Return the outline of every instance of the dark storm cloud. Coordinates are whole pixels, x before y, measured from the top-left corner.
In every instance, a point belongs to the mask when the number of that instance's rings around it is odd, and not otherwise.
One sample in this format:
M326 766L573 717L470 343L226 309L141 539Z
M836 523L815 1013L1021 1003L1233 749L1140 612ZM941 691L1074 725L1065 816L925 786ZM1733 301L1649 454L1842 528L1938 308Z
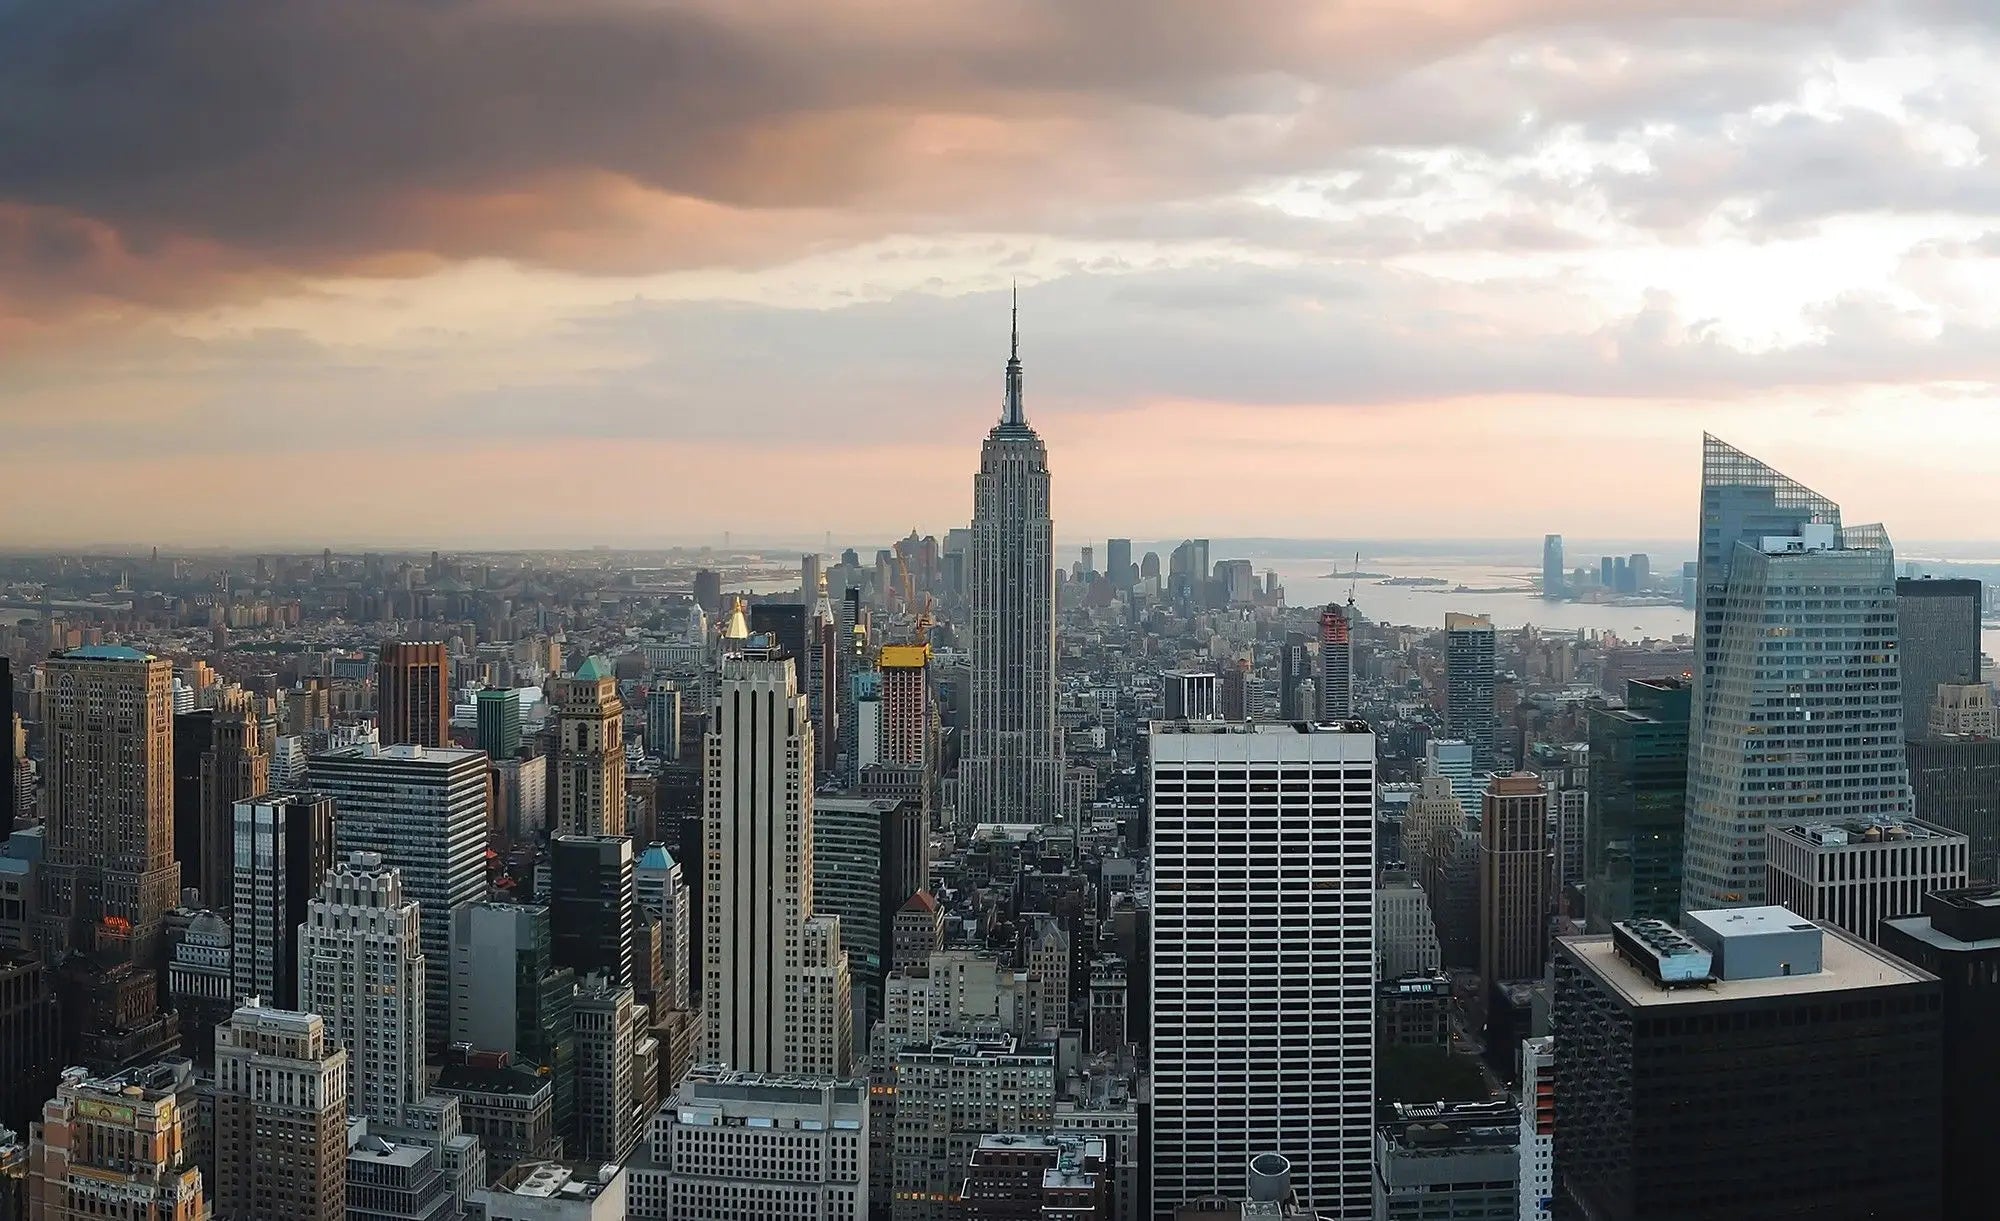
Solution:
M495 254L597 271L751 260L869 231L868 211L915 229L971 214L1044 220L1049 196L1128 204L1226 189L1261 174L1305 171L1358 144L1503 139L1518 118L1454 78L1399 80L1493 38L1531 38L1539 31L1646 28L1664 55L1565 75L1519 60L1510 75L1545 119L1735 102L1755 91L1769 64L1742 53L1674 58L1688 42L1753 46L1757 20L1796 21L1853 7L1841 0L1487 0L1480 2L1265 0L1252 7L1201 0L988 0L946 5L864 0L433 0L0 1L0 270L15 294L173 299L296 269L420 270L424 260ZM689 220L646 194L703 201L723 211ZM782 209L809 213L772 226L743 216Z

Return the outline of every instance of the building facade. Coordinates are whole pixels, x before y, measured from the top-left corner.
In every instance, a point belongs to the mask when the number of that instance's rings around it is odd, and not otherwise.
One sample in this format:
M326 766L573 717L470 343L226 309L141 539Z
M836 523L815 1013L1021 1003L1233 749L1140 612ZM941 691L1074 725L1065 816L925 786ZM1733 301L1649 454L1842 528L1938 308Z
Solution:
M231 911L234 905L233 872L236 862L236 802L265 795L270 789L271 744L264 739L262 722L244 698L216 710L210 729L210 743L200 759L200 783L202 814L202 867L198 881L204 903L217 911Z
M1555 1127L1555 1047L1553 1037L1543 1036L1524 1039L1521 1044L1519 1093L1518 1180L1519 1187L1518 1216L1521 1221L1546 1221L1553 1216L1553 1139Z
M946 1221L955 1216L968 1165L984 1134L1046 1129L1052 1120L1055 1094L1054 1049L1047 1044L1022 1044L1009 1034L943 1037L928 1044L899 1047L893 1056L895 1089L891 1216L894 1221Z
M451 660L445 643L384 641L376 668L378 727L383 745L411 745L434 748L450 746L450 719L453 708L450 686Z
M269 1008L253 1003L237 1010L216 1032L214 1144L216 1173L213 1193L215 1221L264 1221L271 1218L302 1221L342 1221L345 1215L346 1106L347 1052L328 1039L323 1020L316 1014Z
M867 1032L882 1013L883 982L890 968L896 912L924 886L928 870L928 831L919 801L881 798L823 797L815 799L813 864L816 909L839 918L842 944L848 959L858 1049Z
M1990 885L1961 890L1924 895L1921 913L1884 919L1878 933L1881 948L1938 979L1942 997L1943 1049L1943 1217L1975 1217L1990 1206L1989 1144L1982 1137L1992 1102L1987 1083L2000 1078L2000 1044L1991 1035L2000 1025L2000 890Z
M1355 717L1352 627L1348 614L1342 607L1330 604L1320 612L1318 629L1319 651L1317 677L1318 705L1315 718L1322 722L1344 721Z
M625 766L623 731L623 705L617 693L617 683L609 665L597 657L586 658L572 677L558 681L555 702L556 749L551 761L556 802L555 829L558 833L595 836L620 836L626 831Z
M767 1076L708 1065L693 1069L651 1119L645 1152L630 1163L630 1221L866 1221L871 1216L868 1173L869 1097L866 1081L828 1078Z
M1841 1218L1940 1216L1941 1048L1939 981L1838 930L1824 929L1777 906L1689 913L1684 931L1654 920L1615 925L1610 936L1560 938L1555 958L1552 1020L1556 1039L1554 1161L1556 1218L1616 1217L1637 1221L1762 1221L1773 1216ZM1800 1149L1852 1149L1869 1155L1844 1158L1799 1157Z
M1551 911L1548 860L1548 794L1542 779L1531 772L1491 776L1483 800L1479 862L1480 944L1480 976L1489 989L1503 982L1541 978L1546 961Z
M594 974L638 987L640 976L634 947L637 918L636 867L632 839L619 835L558 834L549 843L550 892L548 902L555 963L574 971L579 978Z
M476 745L494 761L513 759L519 754L522 744L522 721L520 696L509 686L479 689L475 697Z
M52 962L68 951L88 953L97 947L100 933L110 930L136 963L154 968L163 964L163 914L179 903L180 869L173 852L172 669L168 661L121 646L90 646L54 656L45 666L44 854L37 868L42 953Z
M1250 1156L1275 1151L1290 1159L1301 1198L1327 1217L1362 1221L1372 1211L1375 737L1358 723L1304 726L1289 723L1161 722L1152 726L1149 772L1154 899L1151 927L1155 1199L1161 1213L1209 1194L1244 1195Z
M480 1052L501 1054L544 1075L551 1082L553 1117L560 1131L569 1131L574 1121L575 1063L574 1009L577 975L555 962L549 908L538 905L480 901L454 911L452 946L452 1042Z
M1964 889L1967 880L1968 838L1916 819L1893 823L1870 824L1817 821L1776 825L1770 829L1767 850L1767 894L1774 902L1802 916L1839 928L1872 943L1884 918L1920 912L1924 897L1935 891Z
M1471 763L1474 774L1482 775L1494 769L1498 719L1495 701L1496 667L1496 636L1489 616L1448 613L1445 618L1446 654L1446 686L1445 719L1448 737L1465 742L1471 749Z
M211 1214L202 1173L197 1164L198 1134L196 1084L191 1065L183 1060L166 1060L99 1079L76 1067L65 1071L54 1098L46 1101L30 1140L27 1171L27 1216L34 1221L90 1221L110 1217L141 1221L209 1221Z
M1589 791L1592 814L1585 829L1584 892L1587 927L1594 932L1607 932L1613 922L1630 919L1673 919L1679 912L1683 856L1691 685L1679 678L1629 680L1624 708L1593 706L1589 712Z
M1912 812L1904 755L1902 704L1899 690L1893 552L1879 527L1848 528L1805 522L1792 533L1734 541L1725 578L1706 598L1699 616L1704 651L1691 726L1682 906L1691 909L1758 904L1765 895L1765 838L1770 824L1807 817L1844 821L1894 821ZM1797 628L1773 637L1772 622Z
M236 802L232 809L233 905L231 913L233 1001L260 996L274 1011L297 1007L297 934L324 873L333 865L333 800L320 794L283 794Z
M661 923L661 956L665 978L665 1007L690 1011L694 1006L690 972L690 954L692 931L692 904L684 872L664 843L652 843L640 855L635 866L635 891L639 909Z
M726 658L705 742L704 908L703 999L705 1060L748 1071L839 1076L852 1064L851 984L837 917L816 914L811 722L789 658L741 654Z
M401 873L403 890L420 906L424 955L429 973L426 992L427 1026L441 1037L450 1024L449 981L451 912L458 907L486 896L487 760L481 751L406 745L375 748L364 745L310 757L308 775L312 790L335 799L335 855L372 851Z
M424 1098L426 1083L425 1029L425 960L420 938L418 903L405 896L399 871L385 863L379 853L355 853L329 871L300 931L299 1004L324 1019L327 1037L347 1051L347 1099L351 1112L385 1125L401 1125L408 1107Z
M970 688L967 694L965 743L959 767L958 816L959 822L1049 823L1060 815L1064 749L1056 718L1056 605L1047 446L1024 418L1017 327L1000 419L982 444L979 474L975 475L968 569Z
M1984 586L1976 579L1902 578L1895 581L1898 630L1899 681L1903 697L1903 731L1906 739L1917 739L1928 733L1931 708L1941 686L1977 683L1980 677L1980 635Z
M2000 883L2000 737L1955 734L1933 735L1906 743L1905 756L1912 788L1914 807L1926 821L1968 836L1968 873L1971 883Z
M1519 1118L1511 1102L1503 1101L1390 1105L1390 1118L1376 1130L1376 1218L1380 1221L1510 1221L1518 1216Z

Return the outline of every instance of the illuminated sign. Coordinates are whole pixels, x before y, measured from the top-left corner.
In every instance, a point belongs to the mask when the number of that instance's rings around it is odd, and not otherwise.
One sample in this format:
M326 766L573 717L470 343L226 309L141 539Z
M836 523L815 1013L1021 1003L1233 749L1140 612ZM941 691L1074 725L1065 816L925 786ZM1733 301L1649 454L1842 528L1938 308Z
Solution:
M134 1123L135 1111L129 1106L86 1099L79 1099L76 1104L77 1113L84 1118L127 1125Z

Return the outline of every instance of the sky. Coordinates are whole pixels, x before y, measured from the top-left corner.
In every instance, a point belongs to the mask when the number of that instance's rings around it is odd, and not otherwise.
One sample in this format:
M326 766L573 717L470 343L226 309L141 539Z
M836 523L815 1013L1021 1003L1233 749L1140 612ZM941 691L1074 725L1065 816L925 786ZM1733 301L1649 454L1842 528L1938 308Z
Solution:
M2000 5L1987 0L1326 0L350 0L322 3L0 0L0 545L88 542L505 546L834 535L837 546L964 524L979 441L999 412L1011 290L1018 285L1028 417L1050 443L1058 537L1691 537L1701 432L1711 430L1905 539L2000 539Z

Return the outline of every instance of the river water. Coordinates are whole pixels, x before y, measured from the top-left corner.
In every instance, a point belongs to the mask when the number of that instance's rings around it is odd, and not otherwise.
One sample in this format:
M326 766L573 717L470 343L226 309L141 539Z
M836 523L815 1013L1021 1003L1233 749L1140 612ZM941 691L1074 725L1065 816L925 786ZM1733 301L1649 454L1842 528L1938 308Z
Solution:
M1363 557L1362 572L1404 577L1436 577L1447 581L1445 586L1388 585L1365 577L1352 585L1356 606L1365 617L1379 622L1440 628L1447 612L1490 615L1497 629L1512 630L1531 624L1553 630L1613 633L1623 640L1666 639L1692 633L1692 612L1677 606L1621 606L1599 603L1543 601L1532 587L1539 568L1435 557L1375 557ZM1352 569L1352 555L1338 558L1249 557L1260 574L1268 569L1277 571L1289 606L1305 606L1347 601L1350 580L1325 575ZM1457 585L1473 590L1505 590L1510 592L1450 592Z

